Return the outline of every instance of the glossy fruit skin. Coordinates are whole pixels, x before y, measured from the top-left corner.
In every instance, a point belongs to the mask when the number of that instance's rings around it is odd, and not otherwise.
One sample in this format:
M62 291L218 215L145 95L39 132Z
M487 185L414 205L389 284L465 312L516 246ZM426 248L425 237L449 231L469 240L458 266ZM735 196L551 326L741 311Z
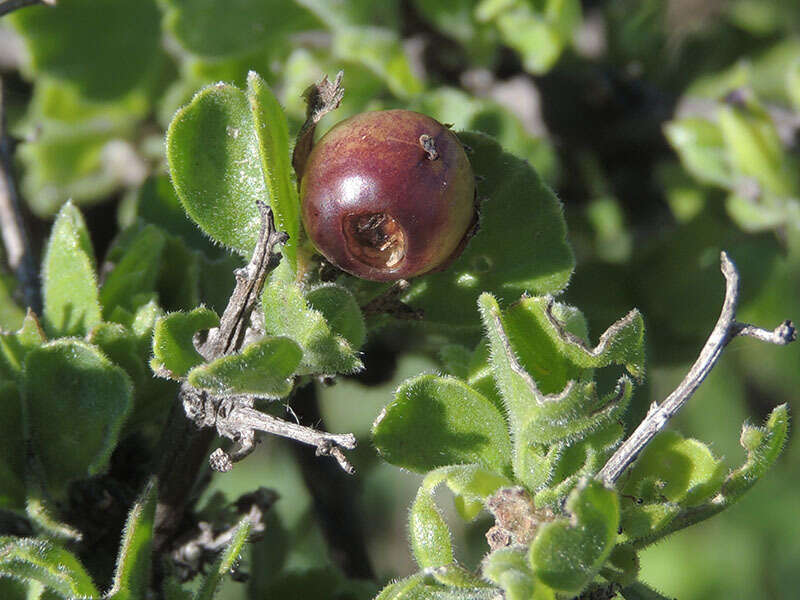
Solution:
M306 232L320 253L338 268L364 279L386 281L411 278L445 265L462 251L472 227L476 221L474 175L463 146L449 129L428 116L404 109L362 113L338 123L318 141L307 162L300 190L302 217ZM425 149L425 145L435 149L435 156Z

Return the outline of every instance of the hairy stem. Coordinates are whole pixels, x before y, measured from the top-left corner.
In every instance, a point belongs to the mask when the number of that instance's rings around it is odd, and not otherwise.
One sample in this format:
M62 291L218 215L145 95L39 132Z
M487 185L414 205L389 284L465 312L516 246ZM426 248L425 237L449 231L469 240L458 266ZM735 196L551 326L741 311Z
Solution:
M631 435L620 447L597 474L597 478L609 484L615 484L627 467L631 465L650 442L670 421L692 396L718 361L725 347L734 337L741 336L753 337L759 340L779 345L785 345L797 339L795 329L791 321L785 321L772 331L767 330L748 324L739 323L735 319L739 290L739 276L735 266L724 250L721 254L721 269L726 281L726 289L725 298L719 319L693 366L675 390L660 404L653 403L645 418Z

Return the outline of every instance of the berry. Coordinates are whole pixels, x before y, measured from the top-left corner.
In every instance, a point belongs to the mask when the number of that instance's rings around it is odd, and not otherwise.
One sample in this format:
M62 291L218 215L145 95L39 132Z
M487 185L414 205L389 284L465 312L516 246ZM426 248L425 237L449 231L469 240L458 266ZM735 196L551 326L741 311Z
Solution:
M404 109L362 113L340 122L318 141L309 157L301 183L302 219L307 233L319 252L335 266L363 279L386 281L411 278L445 266L460 254L476 221L474 176L462 144L449 129L428 116Z

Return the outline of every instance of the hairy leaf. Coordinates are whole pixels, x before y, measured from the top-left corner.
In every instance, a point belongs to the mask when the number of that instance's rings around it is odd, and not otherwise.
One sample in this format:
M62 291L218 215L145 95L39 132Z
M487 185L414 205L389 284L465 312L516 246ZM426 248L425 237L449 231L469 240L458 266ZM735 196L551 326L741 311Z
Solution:
M214 597L223 579L236 565L242 552L251 528L251 523L248 517L244 517L239 523L229 544L222 552L220 556L208 572L195 595L195 600L213 600Z
M35 314L29 310L24 319L21 327L17 332L11 333L0 332L0 379L19 381L25 357L29 351L43 343L46 339L41 326Z
M194 367L186 377L192 386L219 394L251 394L259 397L272 398L286 397L291 392L293 385L292 376L299 365L303 355L302 349L290 339L282 337L265 337L248 345L238 354L222 357L211 362Z
M267 84L257 73L250 71L247 80L248 84L247 95L250 105L256 133L261 164L268 191L277 229L288 234L289 238L283 249L284 256L294 267L300 227L300 209L297 189L292 177L293 171L290 159L288 124L283 110L274 94Z
M265 330L267 334L288 337L296 342L303 350L303 357L298 374L320 373L324 374L351 373L362 369L362 364L357 353L345 337L333 329L321 312L310 307L299 286L295 284L274 280L266 285L263 292L262 301L265 319ZM360 317L360 310L346 317L336 315L334 321L348 324L344 331L352 335L351 323ZM349 306L345 303L342 308Z
M530 548L529 558L533 571L538 579L557 591L566 593L577 594L590 582L606 560L615 544L619 519L619 500L615 491L605 488L600 481L591 480L573 491L567 500L566 509L571 516L542 525Z
M258 137L250 103L245 92L231 85L221 83L199 90L190 103L175 114L167 132L166 152L173 183L186 212L214 240L235 250L246 257L250 255L259 235L261 221L256 201L260 200L268 204L270 199L264 175Z
M456 496L457 500L483 505L484 500L501 487L510 485L510 480L479 465L462 464L438 468L428 473L418 491L409 515L409 534L412 550L416 561L421 568L438 567L454 564L454 558L449 528L444 520L435 504L433 496L435 489L444 482Z
M101 320L101 313L94 255L85 222L80 212L71 202L67 202L61 209L54 223L43 263L43 290L44 302L43 323L46 331L53 337L70 336L81 336Z
M747 453L747 459L743 465L729 474L723 483L722 491L727 503L733 502L754 485L774 463L783 449L787 439L789 418L787 405L783 404L773 409L762 428L745 424L740 437L740 443Z
M352 293L344 287L333 284L325 284L312 289L306 293L306 300L310 308L320 312L325 318L331 330L344 338L354 350L361 349L366 339L366 328L362 313Z
M202 363L204 359L194 347L193 338L196 332L216 327L219 323L219 317L211 310L201 306L188 313L172 313L158 319L155 325L152 342L153 356L151 367L157 375L175 379L185 376L193 367Z
M384 409L373 425L373 442L385 460L393 464L418 472L425 472L437 467L459 463L480 463L501 473L508 469L511 453L511 443L503 416L495 406L463 382L454 378L423 375L405 382L397 391L394 400Z
M31 583L38 583L53 591L64 599L81 598L97 598L99 594L90 577L78 559L69 551L45 539L33 538L0 537L0 575Z
M48 490L54 497L60 497L70 481L95 475L105 469L123 423L131 409L133 392L130 379L123 369L114 365L95 346L73 339L64 339L50 342L32 350L26 357L23 371L22 392L29 435Z
M505 593L505 597L509 600L551 600L555 598L553 592L536 580L527 559L525 549L521 547L511 547L500 549L488 555L482 563L482 570L484 577L501 587Z
M123 532L115 573L111 589L103 596L109 600L135 600L147 596L150 577L151 553L157 495L157 488L155 480L151 480L129 513Z
M651 501L662 497L668 501L688 506L699 504L718 492L724 477L724 465L714 457L707 445L694 439L687 439L673 431L664 431L654 438L636 462L627 479L624 489L625 493ZM648 487L649 481L657 482L654 489Z
M100 299L106 319L116 307L121 307L133 312L150 300L156 288L161 258L166 242L166 235L157 227L150 224L138 229L134 229L124 232L116 245L112 247L107 258L114 266L106 278L100 290Z

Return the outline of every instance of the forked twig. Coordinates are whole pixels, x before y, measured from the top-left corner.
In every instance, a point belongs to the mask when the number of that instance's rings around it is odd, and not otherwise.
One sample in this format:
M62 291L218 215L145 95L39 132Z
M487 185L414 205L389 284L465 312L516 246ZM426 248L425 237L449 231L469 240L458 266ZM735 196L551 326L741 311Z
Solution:
M634 462L643 450L658 433L663 430L674 415L684 406L717 363L726 345L737 336L753 337L762 341L778 345L785 345L797 339L794 324L788 319L771 331L753 325L736 322L735 317L739 292L739 276L735 266L724 250L720 255L722 272L726 280L726 293L721 313L717 323L693 366L675 390L660 404L653 403L645 418L630 436L617 450L598 473L596 477L608 484L614 484L629 465Z

